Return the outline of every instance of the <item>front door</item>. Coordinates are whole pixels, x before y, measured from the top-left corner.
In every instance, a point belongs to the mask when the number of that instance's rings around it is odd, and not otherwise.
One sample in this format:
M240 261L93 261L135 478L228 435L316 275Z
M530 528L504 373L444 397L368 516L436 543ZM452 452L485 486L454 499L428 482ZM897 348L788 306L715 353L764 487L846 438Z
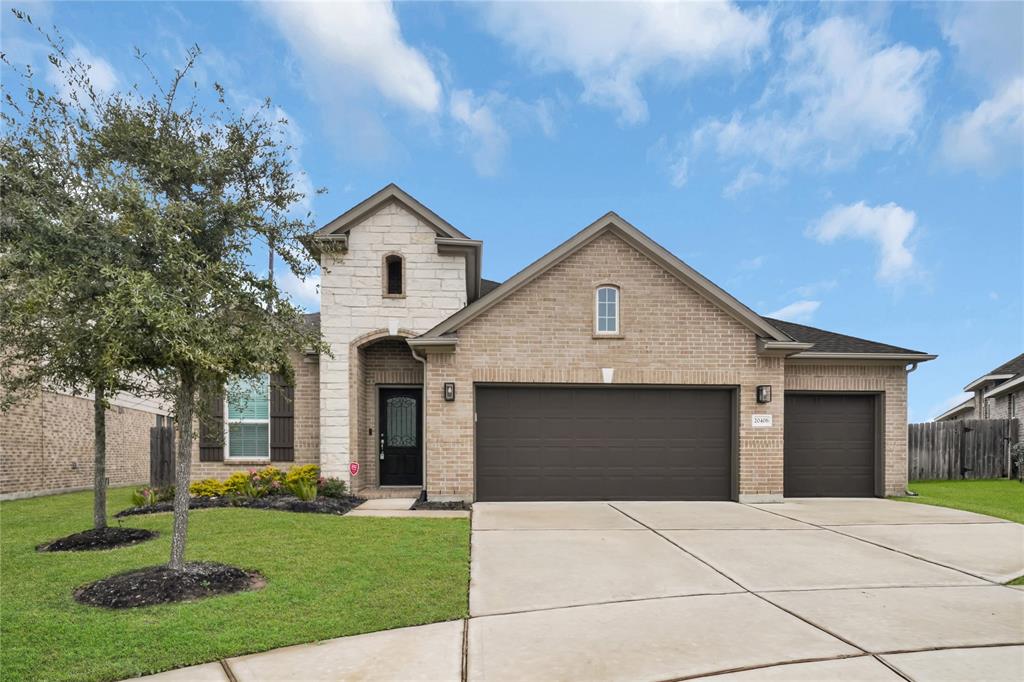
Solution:
M380 485L422 485L422 417L421 406L422 390L418 388L379 388L379 445Z

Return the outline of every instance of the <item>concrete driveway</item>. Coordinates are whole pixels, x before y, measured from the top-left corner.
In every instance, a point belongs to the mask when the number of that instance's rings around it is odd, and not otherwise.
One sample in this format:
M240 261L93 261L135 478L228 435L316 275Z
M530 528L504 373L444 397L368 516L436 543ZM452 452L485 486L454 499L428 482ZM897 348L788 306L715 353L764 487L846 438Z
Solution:
M227 660L235 680L328 679L393 680L679 680L709 677L718 682L760 680L1024 680L1024 591L999 584L1024 572L1024 525L948 509L883 500L815 499L768 505L744 505L728 502L478 503L474 507L469 620L393 630Z

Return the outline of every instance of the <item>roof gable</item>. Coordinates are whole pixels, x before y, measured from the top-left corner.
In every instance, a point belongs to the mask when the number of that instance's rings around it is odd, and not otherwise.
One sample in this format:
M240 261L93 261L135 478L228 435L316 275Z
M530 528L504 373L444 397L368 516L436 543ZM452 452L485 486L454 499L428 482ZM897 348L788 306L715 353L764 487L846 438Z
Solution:
M333 219L310 236L314 238L343 233L359 222L389 203L396 202L415 215L434 230L441 237L459 239L469 239L467 236L396 185L391 183L350 209Z
M453 332L552 268L603 234L612 233L637 250L702 296L733 317L756 334L777 341L791 341L790 337L770 324L757 314L651 239L635 227L614 213L608 213L548 253L532 263L488 294L447 319L424 334L419 338L436 338Z

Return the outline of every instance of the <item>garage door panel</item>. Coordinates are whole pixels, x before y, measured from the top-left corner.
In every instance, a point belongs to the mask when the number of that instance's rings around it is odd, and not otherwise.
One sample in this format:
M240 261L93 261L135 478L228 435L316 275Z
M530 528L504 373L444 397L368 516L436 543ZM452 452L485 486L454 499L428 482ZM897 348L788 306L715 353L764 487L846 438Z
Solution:
M785 398L784 463L784 495L791 497L842 497L846 496L869 497L875 495L875 452L876 444L875 397L868 394L787 394Z
M477 388L477 499L484 500L690 499L729 499L731 493L732 397L729 389L706 390L641 388L504 386Z

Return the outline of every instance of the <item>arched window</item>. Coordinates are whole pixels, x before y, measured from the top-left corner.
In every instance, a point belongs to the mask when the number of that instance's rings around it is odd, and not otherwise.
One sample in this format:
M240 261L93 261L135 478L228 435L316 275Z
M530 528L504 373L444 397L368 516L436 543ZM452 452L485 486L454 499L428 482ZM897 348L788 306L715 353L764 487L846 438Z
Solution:
M384 291L386 296L400 296L404 295L404 266L403 259L400 255L394 254L386 256L384 260Z
M611 285L603 285L596 288L595 299L595 333L599 335L618 335L620 330L619 317L619 289Z

